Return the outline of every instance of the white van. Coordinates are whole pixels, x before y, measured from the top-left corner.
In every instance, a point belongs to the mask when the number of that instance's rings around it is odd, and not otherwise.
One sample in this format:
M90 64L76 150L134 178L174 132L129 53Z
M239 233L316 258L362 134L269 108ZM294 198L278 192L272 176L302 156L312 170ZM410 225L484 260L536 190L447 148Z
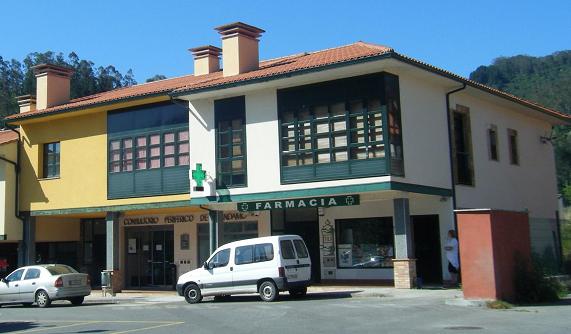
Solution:
M188 303L196 303L201 301L203 296L227 296L235 294L258 293L262 300L269 302L275 300L280 291L287 291L294 296L302 296L306 294L311 278L311 261L305 244L302 238L296 235L283 235L248 239L225 244L217 249L203 265L202 268L195 269L180 276L177 283L177 291L180 296L184 296Z

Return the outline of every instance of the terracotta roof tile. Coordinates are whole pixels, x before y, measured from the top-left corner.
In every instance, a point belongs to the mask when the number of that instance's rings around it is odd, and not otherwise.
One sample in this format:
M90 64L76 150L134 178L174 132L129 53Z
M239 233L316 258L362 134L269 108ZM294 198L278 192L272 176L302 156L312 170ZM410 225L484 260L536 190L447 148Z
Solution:
M72 100L66 104L45 109L9 116L6 120L12 120L61 112L82 109L93 106L129 99L171 93L181 95L188 92L225 86L258 79L275 77L285 74L380 56L385 54L424 68L494 94L565 120L571 120L571 116L556 111L478 83L409 57L396 53L391 47L362 42L347 45L308 53L303 53L272 59L260 62L259 69L234 76L224 77L222 71L200 76L189 75L176 78L162 80L118 89Z
M16 132L9 130L0 130L0 145L5 144L12 142L14 142L18 140L18 135Z

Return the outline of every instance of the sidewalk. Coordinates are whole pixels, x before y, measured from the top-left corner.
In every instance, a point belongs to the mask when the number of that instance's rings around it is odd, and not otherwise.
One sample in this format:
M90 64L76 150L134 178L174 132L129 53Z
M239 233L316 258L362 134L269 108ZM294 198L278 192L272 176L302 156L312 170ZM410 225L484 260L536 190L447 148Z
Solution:
M434 301L441 300L443 301L458 298L462 298L462 291L457 289L396 289L392 287L358 286L342 286L316 285L308 288L308 295L320 296L340 294L349 294L354 298L377 297L389 300L400 299L409 299L430 300ZM183 301L183 297L177 295L176 291L158 291L136 290L125 290L115 296L108 295L104 297L100 290L94 290L91 294L85 298L85 303L166 303ZM287 292L281 294L287 296Z

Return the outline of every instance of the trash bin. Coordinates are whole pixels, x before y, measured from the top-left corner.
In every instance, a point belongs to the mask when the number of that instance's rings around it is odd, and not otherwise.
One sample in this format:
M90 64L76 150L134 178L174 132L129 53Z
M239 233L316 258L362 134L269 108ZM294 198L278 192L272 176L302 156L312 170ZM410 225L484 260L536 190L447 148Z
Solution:
M111 292L112 295L114 295L113 288L113 271L111 270L103 270L101 273L101 282L102 294L105 296L107 292Z

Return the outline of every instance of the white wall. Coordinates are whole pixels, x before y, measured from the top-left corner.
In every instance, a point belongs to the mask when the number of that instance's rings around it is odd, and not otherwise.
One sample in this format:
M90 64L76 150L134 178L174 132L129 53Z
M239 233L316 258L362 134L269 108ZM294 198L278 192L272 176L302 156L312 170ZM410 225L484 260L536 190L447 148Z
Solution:
M477 99L466 94L460 94L451 99L451 107L461 104L470 108L470 115L475 181L475 187L457 185L457 194L458 208L492 208L521 211L528 210L530 217L555 218L555 212L557 208L557 189L553 146L549 143L541 143L540 136L548 136L551 132L551 127L547 122L538 120L482 99ZM496 125L498 130L499 150L499 161L493 161L489 159L487 131L491 124ZM520 161L519 165L510 165L507 128L517 130Z

